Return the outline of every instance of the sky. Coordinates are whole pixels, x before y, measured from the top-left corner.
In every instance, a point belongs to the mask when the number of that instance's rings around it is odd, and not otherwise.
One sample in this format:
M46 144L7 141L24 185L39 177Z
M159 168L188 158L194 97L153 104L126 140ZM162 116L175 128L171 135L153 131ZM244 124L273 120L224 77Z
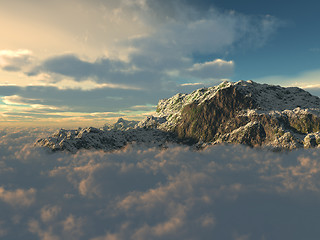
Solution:
M8 240L24 239L45 240L182 240L214 239L235 240L247 240L318 239L320 232L319 226L320 176L320 149L303 149L287 152L275 152L238 145L221 145L211 146L199 152L184 146L170 145L166 149L162 149L136 145L131 145L118 151L106 152L95 150L83 150L73 154L66 152L49 153L46 149L33 147L33 143L37 137L46 136L51 132L45 128L15 128L0 130L0 238Z
M8 1L0 0L0 26L2 30L0 41L0 126L54 126L58 127L101 126L120 117L138 120L154 112L159 99L166 98L180 92L188 93L199 87L216 85L223 81L253 80L258 82L287 86L299 86L320 97L320 69L318 65L320 58L320 34L318 30L319 15L317 11L320 4L316 0L294 1L212 0L179 0L175 1L163 0L83 0L57 1L16 0Z

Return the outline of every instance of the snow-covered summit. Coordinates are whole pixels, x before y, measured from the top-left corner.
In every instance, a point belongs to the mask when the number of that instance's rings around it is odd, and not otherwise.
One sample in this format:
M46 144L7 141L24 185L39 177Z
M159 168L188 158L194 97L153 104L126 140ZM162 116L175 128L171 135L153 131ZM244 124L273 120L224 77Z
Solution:
M312 95L308 92L300 88L296 87L287 87L287 88L279 86L264 84L260 84L250 80L248 81L239 81L231 85L233 85L243 93L253 98L261 110L271 111L272 110L276 111L291 110L298 108L304 109L309 108L320 108L320 98Z
M219 85L207 88L203 88L196 90L189 94L183 94L179 93L170 98L160 100L157 109L158 116L167 116L179 112L184 106L195 102L199 104L209 100L215 96L219 90L233 87L254 100L260 110L270 111L272 110L277 111L288 110L292 110L296 108L320 108L320 97L312 96L309 92L297 87L290 87L286 88L284 87L266 84L260 84L251 80L245 81L241 80L234 83L227 81L225 81Z
M183 94L179 93L170 98L159 100L157 108L157 114L153 116L153 123L155 118L166 119L166 122L158 123L157 121L154 125L161 129L170 130L181 120L182 109L189 104L195 104L200 105L210 101L213 98L219 93L224 90L233 88L235 89L246 97L251 99L255 107L250 109L254 111L248 111L249 109L241 109L246 112L251 113L262 113L281 112L286 110L293 111L294 114L299 111L310 112L319 116L320 116L320 98L313 96L308 92L296 87L288 87L288 88L266 84L260 84L250 80L246 81L241 80L234 83L233 82L225 81L220 84L219 85L207 88L202 88L194 91L189 94ZM140 125L150 125L150 116L149 119L145 119Z

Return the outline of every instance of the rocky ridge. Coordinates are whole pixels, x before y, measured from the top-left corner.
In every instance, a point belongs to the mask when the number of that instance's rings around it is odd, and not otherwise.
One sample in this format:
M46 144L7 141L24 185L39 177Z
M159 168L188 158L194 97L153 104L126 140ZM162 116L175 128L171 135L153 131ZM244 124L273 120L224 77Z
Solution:
M168 99L163 99L159 101L155 115L137 123L131 122L121 119L113 126L104 129L88 128L76 130L61 130L49 138L39 139L35 145L48 147L54 150L66 150L74 152L82 148L90 149L91 148L107 150L117 149L133 142L158 146L165 146L168 142L185 143L201 147L212 144L229 143L238 143L256 147L266 147L274 149L288 149L316 147L320 146L320 99L297 87L291 87L287 88L265 84L259 84L252 81L240 81L235 83L229 82L224 82L217 86L199 89L189 94L177 94Z
M46 147L54 151L63 151L65 150L74 153L81 149L100 149L106 151L111 151L123 148L130 143L141 144L153 147L166 147L168 142L173 143L177 142L176 138L174 137L172 133L154 129L128 129L123 131L121 130L105 130L92 127L80 128L77 130L69 130L61 129L55 132L52 136L37 140L35 144L37 146Z

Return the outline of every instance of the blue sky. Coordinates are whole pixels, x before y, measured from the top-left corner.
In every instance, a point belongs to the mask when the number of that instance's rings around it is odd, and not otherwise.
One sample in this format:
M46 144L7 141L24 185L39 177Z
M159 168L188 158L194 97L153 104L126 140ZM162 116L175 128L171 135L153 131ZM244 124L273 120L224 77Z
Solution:
M98 126L114 121L119 117L131 119L140 119L153 112L159 99L169 97L178 92L189 92L200 87L214 85L226 80L234 81L250 79L262 83L301 87L320 97L320 70L318 66L320 55L319 35L317 28L319 17L317 11L319 4L315 1L225 1L157 0L119 0L94 0L46 1L26 0L0 1L0 26L4 33L0 41L0 124L5 126L10 125L47 125L64 127L93 125Z
M278 28L263 46L251 49L245 48L237 48L228 55L220 55L221 58L228 57L235 61L235 68L232 80L245 79L260 79L266 77L282 75L290 77L294 77L306 71L311 71L319 69L320 51L319 42L320 38L320 34L316 26L319 19L318 8L320 7L320 3L316 1L254 1L250 0L242 1L226 1L218 0L216 1L203 1L203 5L208 4L223 10L232 10L246 15L257 16L269 15L278 18Z
M230 8L245 14L269 14L278 18L284 24L279 29L269 40L264 47L250 51L239 52L234 55L237 66L234 77L239 78L246 78L251 76L253 78L260 78L265 76L276 75L294 76L302 72L315 70L319 68L320 51L319 44L320 36L316 26L319 19L319 15L317 11L320 5L318 1L267 1L263 2L259 1L220 1L217 5L223 7Z

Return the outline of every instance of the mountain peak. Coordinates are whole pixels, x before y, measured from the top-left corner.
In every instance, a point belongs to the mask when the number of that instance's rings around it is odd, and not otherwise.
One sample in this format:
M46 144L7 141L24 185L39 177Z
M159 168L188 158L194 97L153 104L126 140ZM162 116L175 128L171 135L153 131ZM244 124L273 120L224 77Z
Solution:
M286 148L291 149L299 147L307 147L311 145L305 142L310 136L320 142L320 99L301 89L296 87L284 87L266 84L261 84L251 80L245 81L241 80L236 83L225 81L216 86L198 89L188 94L177 94L170 98L160 100L158 104L156 117L167 120L161 123L157 122L152 125L162 130L175 132L180 139L190 139L195 142L202 141L213 144L226 142L233 143L240 143L252 146L270 146L276 148ZM145 126L149 120L147 119L144 122Z
M239 143L254 147L259 146L265 146L275 149L292 149L302 147L313 147L320 146L320 98L313 95L297 87L284 87L258 83L251 80L245 81L241 80L236 83L225 81L216 86L198 89L188 94L179 93L170 98L159 100L155 115L151 116L140 122L130 121L119 118L115 124L106 126L102 130L94 129L81 130L78 134L77 130L63 130L56 136L38 140L36 145L52 147L56 149L74 149L84 148L115 149L132 142L144 143L151 142L161 147L169 142L189 143L203 146L211 144L228 143Z

